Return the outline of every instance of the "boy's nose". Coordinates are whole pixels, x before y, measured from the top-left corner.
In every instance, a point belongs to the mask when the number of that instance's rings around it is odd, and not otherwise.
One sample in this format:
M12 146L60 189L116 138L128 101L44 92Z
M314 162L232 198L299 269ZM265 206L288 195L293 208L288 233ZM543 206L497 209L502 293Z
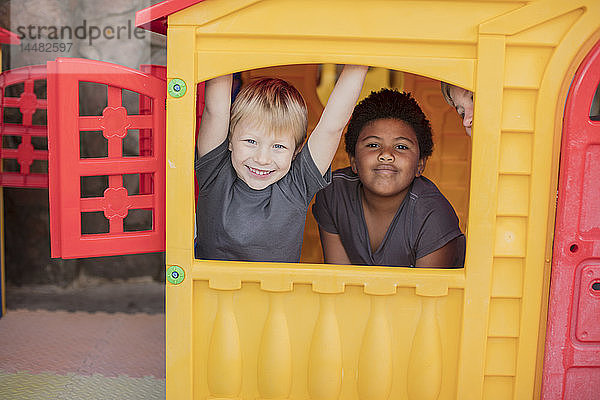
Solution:
M264 165L269 164L271 161L270 153L268 149L262 148L261 148L256 151L255 156L254 158L257 163Z
M467 128L470 128L472 125L472 115L470 116L465 115L465 116L463 120L463 126Z
M466 111L465 109L465 114L463 120L463 125L465 128L469 128L472 126L473 114L473 110L471 109L472 110L467 109Z
M379 155L378 160L382 162L390 162L394 160L393 153L387 149L382 149L382 150Z

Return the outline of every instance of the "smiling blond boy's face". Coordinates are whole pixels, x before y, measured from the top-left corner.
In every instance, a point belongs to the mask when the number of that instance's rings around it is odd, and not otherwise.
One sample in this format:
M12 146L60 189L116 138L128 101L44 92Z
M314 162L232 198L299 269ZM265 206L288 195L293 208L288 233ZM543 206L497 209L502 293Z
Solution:
M272 134L262 127L240 123L235 128L230 139L229 148L233 167L238 177L254 190L261 190L278 181L286 175L290 169L295 150L295 141L292 133Z

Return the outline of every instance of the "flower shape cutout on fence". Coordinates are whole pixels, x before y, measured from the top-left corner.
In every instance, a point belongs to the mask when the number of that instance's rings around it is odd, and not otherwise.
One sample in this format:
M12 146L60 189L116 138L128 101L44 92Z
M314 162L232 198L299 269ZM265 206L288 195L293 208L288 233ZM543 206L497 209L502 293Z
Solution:
M104 137L108 139L112 137L123 138L127 135L127 129L132 125L127 119L127 110L123 107L106 107L103 111L103 115L100 119L100 126L103 130Z
M109 188L104 191L104 197L102 202L104 210L105 217L110 220L116 218L125 218L128 214L128 210L131 203L129 200L127 191L123 186L118 188Z
M28 139L31 139L28 137L23 137L23 142L18 146L17 153L17 160L20 166L22 174L28 174L30 169L31 164L33 163L34 158L34 148Z
M23 125L32 125L32 117L38 107L38 99L34 93L26 90L21 95L18 102L19 106L19 109L23 116Z

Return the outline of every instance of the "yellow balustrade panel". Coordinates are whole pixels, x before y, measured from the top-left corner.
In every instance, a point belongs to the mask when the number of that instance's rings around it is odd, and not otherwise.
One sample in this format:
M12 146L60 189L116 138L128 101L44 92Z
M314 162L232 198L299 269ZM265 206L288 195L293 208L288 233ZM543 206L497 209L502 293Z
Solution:
M356 399L407 398L424 400L423 394L439 393L444 398L452 398L457 382L457 365L462 325L461 319L464 291L464 270L444 271L441 275L433 270L421 271L416 275L405 269L403 275L384 267L340 268L311 265L299 271L283 264L278 265L280 271L275 271L268 265L237 263L235 280L221 280L219 276L227 263L221 262L207 263L195 262L190 278L193 282L192 345L194 398L243 398L276 399L299 398L332 399L345 398Z
M167 283L167 395L169 399L524 399L539 398L560 141L564 103L574 71L600 35L600 4L595 0L480 1L304 0L206 0L168 17L168 79L181 78L188 84L185 96L167 99L167 266L178 265L186 274L181 284ZM307 254L309 263L275 264L201 261L193 258L194 212L194 180L195 83L226 73L280 67L292 74L299 64L308 69L296 79L308 94L317 119L327 85L317 88L318 64L364 64L381 69L391 85L413 92L432 122L437 147L426 171L451 201L468 236L465 269L446 270L318 265L319 252ZM474 91L475 109L472 139L463 134L457 115L439 97L440 79ZM333 73L324 67L322 76Z

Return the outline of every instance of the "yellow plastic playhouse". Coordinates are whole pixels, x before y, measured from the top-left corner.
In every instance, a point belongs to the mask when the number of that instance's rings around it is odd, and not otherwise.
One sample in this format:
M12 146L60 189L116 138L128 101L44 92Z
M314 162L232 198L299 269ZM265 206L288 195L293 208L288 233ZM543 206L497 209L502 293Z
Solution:
M168 36L167 82L183 83L188 91L167 97L167 267L176 272L167 285L167 393L169 399L523 399L540 398L561 142L565 104L575 72L600 37L600 3L594 0L481 1L301 0L222 0L186 1L168 0L137 13L137 24ZM439 174L433 179L444 189L445 179L453 180L450 197L468 234L465 269L446 270L303 264L274 264L204 261L193 259L194 181L193 177L196 84L222 74L276 66L327 63L365 64L451 83L474 91L475 105L472 144L466 136L440 134L436 139L447 156L433 163ZM452 161L471 163L454 171ZM423 95L434 96L434 88Z
M167 341L167 398L172 399L516 399L594 399L600 391L600 261L600 210L596 206L600 191L594 170L600 163L600 124L590 105L600 79L600 3L596 0L498 0L494 1L412 0L166 0L137 13L137 25L167 35L166 159L154 159L166 167ZM219 75L240 71L247 78L262 74L280 74L302 89L314 115L319 112L317 94L303 89L303 82L316 79L319 64L322 78L331 73L326 64L364 64L391 72L390 85L413 91L433 122L437 148L425 174L434 180L453 203L467 237L466 262L463 269L450 270L320 265L316 232L308 219L303 263L290 264L207 261L194 259L194 143L198 83ZM440 96L439 80L474 91L475 109L472 140L456 127L457 117ZM573 235L562 228L558 246L557 188L560 211L562 181L583 183L579 190L564 189L584 199ZM115 169L94 160L74 161L84 174L97 174L96 166L107 168L111 187L105 191L122 203L127 195ZM557 256L564 249L574 270L570 289L562 293L553 274L561 269ZM560 304L566 304L574 330L561 338L554 333L552 314L561 315ZM79 199L77 176L68 209L100 210L101 199ZM103 117L80 117L73 131L108 130ZM154 117L141 113L137 116L116 115L124 122L114 130L125 131L126 121L139 123L141 135ZM565 160L566 149L581 147L585 163L573 171ZM107 113L120 114L120 89L108 88ZM49 125L77 112L76 107L62 113L49 101ZM122 221L128 209L123 205L110 224L125 238ZM137 207L144 209L157 204L142 192ZM118 140L110 136L108 149L121 158ZM160 100L165 91L160 88L145 96ZM122 79L123 87L143 77L138 70L132 79ZM76 229L60 237L66 247L66 235L81 236ZM51 75L62 62L48 64ZM572 122L579 117L586 121L580 128ZM71 195L65 191L56 192L64 199Z

